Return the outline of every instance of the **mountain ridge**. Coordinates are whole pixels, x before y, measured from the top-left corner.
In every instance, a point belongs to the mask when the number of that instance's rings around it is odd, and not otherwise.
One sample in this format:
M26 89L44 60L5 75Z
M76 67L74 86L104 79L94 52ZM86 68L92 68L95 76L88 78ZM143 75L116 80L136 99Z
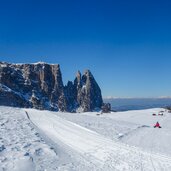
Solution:
M38 109L43 109L65 111L74 112L78 111L82 112L92 111L97 108L101 108L103 102L100 88L90 70L85 70L82 76L80 71L78 72L74 81L68 81L67 85L63 85L62 74L59 64L50 64L43 62L34 63L30 64L17 64L4 62L0 62L0 105L3 105L19 107L32 107Z

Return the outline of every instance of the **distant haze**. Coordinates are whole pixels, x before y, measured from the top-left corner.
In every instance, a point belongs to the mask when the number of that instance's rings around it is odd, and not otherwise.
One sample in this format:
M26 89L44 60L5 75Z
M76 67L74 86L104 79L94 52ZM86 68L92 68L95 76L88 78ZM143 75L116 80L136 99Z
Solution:
M104 99L104 102L108 102L111 103L113 111L114 110L120 111L131 110L145 109L152 108L165 107L171 105L171 98L108 98Z

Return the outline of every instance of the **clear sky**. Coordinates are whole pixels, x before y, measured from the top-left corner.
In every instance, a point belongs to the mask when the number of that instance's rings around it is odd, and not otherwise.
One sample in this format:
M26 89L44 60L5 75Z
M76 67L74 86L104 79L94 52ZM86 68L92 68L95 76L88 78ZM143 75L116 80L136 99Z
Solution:
M91 70L102 90L103 96L128 97L148 97L171 96L171 0L75 0L10 0L0 0L0 61L14 62L19 63L30 63L40 61L44 61L50 63L60 63L63 76L64 84L69 80L73 80L77 70L83 71L87 68Z

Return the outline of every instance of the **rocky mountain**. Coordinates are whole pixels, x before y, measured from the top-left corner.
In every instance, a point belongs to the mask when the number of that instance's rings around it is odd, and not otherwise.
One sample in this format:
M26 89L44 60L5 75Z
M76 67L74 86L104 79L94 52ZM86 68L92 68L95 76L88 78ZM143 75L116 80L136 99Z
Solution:
M74 83L73 83L69 81L67 85L66 87L65 85L65 92L67 99L67 104L70 105L70 109L74 109L75 107L79 110L77 111L91 111L96 108L101 108L103 102L102 99L101 91L98 85L93 76L89 70L86 70L82 76L81 77L81 72L80 74L79 70L74 81Z
M78 72L74 81L75 82L69 81L64 87L62 79L62 75L59 64L36 63L34 64L13 64L2 62L0 62L0 105L14 106L19 107L31 107L39 109L57 110L74 112L77 111L82 111L84 112L91 111L97 108L101 108L103 102L100 88L89 70L86 70L82 76L80 72Z

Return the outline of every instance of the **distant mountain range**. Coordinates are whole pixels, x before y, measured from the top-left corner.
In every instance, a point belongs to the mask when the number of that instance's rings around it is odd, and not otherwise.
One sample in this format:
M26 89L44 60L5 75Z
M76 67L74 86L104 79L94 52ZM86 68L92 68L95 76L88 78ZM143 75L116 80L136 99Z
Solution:
M154 108L170 106L171 104L171 98L169 97L163 97L159 98L103 98L104 102L109 103L111 103L112 109L118 111L135 110L143 109Z

